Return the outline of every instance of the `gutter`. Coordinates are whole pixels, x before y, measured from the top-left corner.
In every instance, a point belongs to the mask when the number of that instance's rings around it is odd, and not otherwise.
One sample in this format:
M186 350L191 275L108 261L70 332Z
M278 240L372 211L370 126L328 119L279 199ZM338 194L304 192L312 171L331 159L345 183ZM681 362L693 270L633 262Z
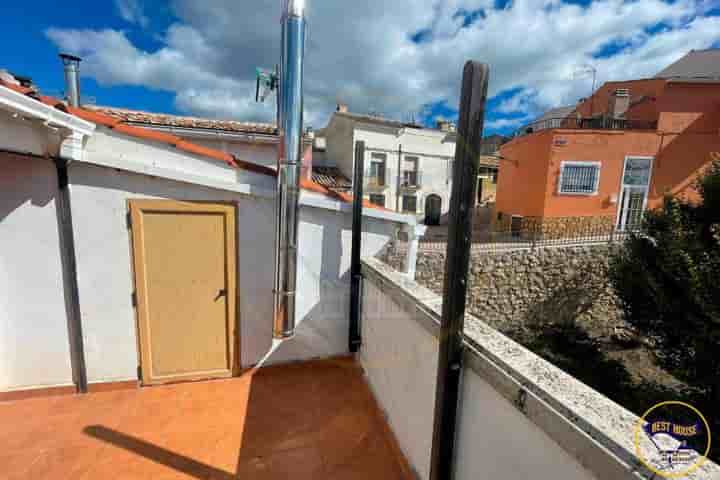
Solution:
M95 125L51 106L45 104L35 99L14 91L7 88L0 88L0 109L14 113L18 113L24 116L44 120L46 126L63 129L85 136L91 136L95 129Z

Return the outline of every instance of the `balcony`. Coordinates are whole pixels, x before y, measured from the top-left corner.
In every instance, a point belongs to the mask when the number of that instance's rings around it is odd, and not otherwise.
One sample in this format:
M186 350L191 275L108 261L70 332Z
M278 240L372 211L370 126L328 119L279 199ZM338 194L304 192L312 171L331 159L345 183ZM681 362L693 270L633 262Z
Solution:
M569 117L560 117L558 118L548 118L537 121L524 126L515 132L515 136L522 136L548 129L591 129L614 130L653 130L657 129L657 121L651 121L624 119L619 119L604 117L585 118Z

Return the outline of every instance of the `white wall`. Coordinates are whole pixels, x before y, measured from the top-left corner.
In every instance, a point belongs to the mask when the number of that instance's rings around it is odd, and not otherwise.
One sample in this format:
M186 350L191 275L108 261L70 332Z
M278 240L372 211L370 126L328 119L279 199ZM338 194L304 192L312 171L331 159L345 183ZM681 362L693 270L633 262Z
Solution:
M275 201L86 164L74 163L70 170L81 307L82 312L88 377L91 382L134 379L138 363L135 316L130 300L133 284L131 270L130 239L126 224L127 200L145 198L232 201L238 204L239 304L241 331L241 359L243 366L256 364L271 347ZM338 354L347 351L348 325L347 317L349 281L347 272L349 267L351 218L350 214L302 206L300 215L297 314L298 327L295 338L284 343L270 358L270 363ZM393 222L367 218L364 253L375 254L398 228Z
M438 351L437 339L422 327L407 310L384 291L383 287L366 277L363 288L362 345L360 359L375 397L387 415L387 420L410 464L423 480L429 478L432 433Z
M173 172L179 175L192 176L198 179L227 184L249 183L267 189L274 190L275 178L239 169L214 159L190 154L166 144L138 139L103 128L96 130L93 136L89 138L84 155L86 161L100 165L119 166L131 165L143 172L152 173L158 171Z
M425 208L425 198L431 194L439 195L442 200L441 212L446 214L449 209L449 200L451 188L451 159L455 152L455 142L448 140L447 133L433 130L405 129L398 134L399 129L381 128L358 123L355 128L355 141L365 141L366 145L365 166L369 166L373 153L385 153L387 161L387 166L390 170L390 184L384 191L386 198L386 208L393 210L402 209L402 191L400 198L400 206L397 202L398 148L402 146L403 158L412 157L418 157L418 170L421 174L421 186L414 194L417 198L417 213L424 216ZM384 150L389 150L389 152L372 151L373 149Z
M0 390L22 389L41 386L72 385L72 379L56 210L57 181L54 163L43 159L0 154Z
M349 302L352 235L352 218L351 214L302 206L300 214L300 220L298 260L297 323L295 338L286 342L270 357L269 361L274 362L330 356L347 353L349 330ZM362 256L375 256L398 230L397 224L365 216L363 220Z
M466 367L463 378L462 401L458 421L456 476L457 480L475 480L479 478L506 479L532 478L538 480L597 480L594 476L516 408L511 402L501 395L472 369Z
M388 422L409 462L421 479L429 479L438 352L439 312L441 305L438 295L406 279L402 275L376 260L366 260L364 267L365 278L363 301L363 343L360 359L376 398L387 415ZM473 369L466 365L462 385L458 432L456 470L458 480L474 480L481 479L512 480L530 478L538 480L597 480L579 462L563 449Z
M353 178L354 158L354 144L358 141L364 141L366 145L365 167L369 167L373 153L385 153L387 162L386 166L390 171L391 181L387 188L377 192L365 191L365 197L369 198L370 193L385 194L385 207L394 211L398 208L396 183L398 168L398 149L401 144L405 156L418 157L418 169L422 175L422 186L414 194L417 199L417 214L423 219L425 211L425 199L432 194L440 195L442 202L442 214L448 213L451 187L451 160L455 152L455 141L448 133L429 129L400 128L366 123L340 115L334 115L325 130L325 135L327 140L326 161L327 165L336 165L349 178Z
M246 161L274 168L276 168L277 162L277 144L269 143L261 143L239 142L223 140L201 139L190 137L187 139L196 144L223 151L234 155L238 158Z
M137 378L138 357L135 313L131 303L133 288L130 233L126 225L127 200L147 198L212 201L232 201L238 203L239 299L240 321L243 329L262 323L271 310L271 302L261 297L262 286L272 282L272 276L262 267L265 263L272 265L272 244L264 234L271 235L267 228L273 208L272 202L234 193L81 163L73 163L70 167L70 177L80 299L88 376L90 382L126 380ZM246 350L243 335L242 355L244 360Z

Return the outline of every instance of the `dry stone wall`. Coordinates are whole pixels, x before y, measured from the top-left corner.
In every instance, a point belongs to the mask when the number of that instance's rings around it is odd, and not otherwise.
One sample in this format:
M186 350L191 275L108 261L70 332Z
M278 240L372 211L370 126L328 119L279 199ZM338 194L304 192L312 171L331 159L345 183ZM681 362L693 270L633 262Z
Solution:
M622 325L622 313L608 279L608 260L615 246L602 245L564 248L548 248L500 253L474 253L469 270L468 311L501 331L507 332L540 324L580 324L594 336L606 336L611 334L614 327ZM442 293L445 258L445 252L421 252L418 256L416 281L437 293ZM402 269L404 252L391 247L382 254L381 259L398 270Z

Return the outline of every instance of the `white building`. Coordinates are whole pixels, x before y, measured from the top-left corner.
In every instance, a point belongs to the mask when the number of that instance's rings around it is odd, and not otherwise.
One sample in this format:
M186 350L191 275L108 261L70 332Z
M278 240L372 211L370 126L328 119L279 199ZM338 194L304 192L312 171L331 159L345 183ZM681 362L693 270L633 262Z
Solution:
M448 212L451 187L452 165L454 159L456 135L452 124L444 123L441 129L429 129L415 125L377 117L350 113L345 106L340 105L324 130L327 162L333 162L349 178L353 178L355 144L359 141L365 141L365 197L373 203L391 210L418 215L422 220L431 210L437 217Z
M246 141L236 143L233 156L168 133L131 125L107 114L83 108L72 108L57 100L39 95L33 88L6 81L0 78L0 290L0 395L42 389L73 390L84 375L91 391L106 383L137 385L201 377L231 376L258 362L271 348L276 172L257 159L276 157L272 148ZM300 208L296 334L269 357L270 363L329 356L347 352L351 207L347 199L303 179ZM363 255L374 255L401 229L415 229L416 218L379 209L365 208ZM202 325L194 321L196 308L203 308Z

